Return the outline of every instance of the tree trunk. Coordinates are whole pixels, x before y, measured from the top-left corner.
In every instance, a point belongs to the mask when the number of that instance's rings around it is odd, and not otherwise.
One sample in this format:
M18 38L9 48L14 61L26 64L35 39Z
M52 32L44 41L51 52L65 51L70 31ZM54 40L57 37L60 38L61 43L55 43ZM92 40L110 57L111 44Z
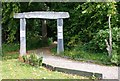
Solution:
M110 52L109 56L112 56L112 31L110 22L111 14L109 17L109 38L110 48Z
M105 41L107 46L106 50L107 49L109 56L110 58L112 55L112 31L110 21L111 15L110 15L108 20L109 24L109 44L108 42L105 38Z
M42 20L42 39L43 43L47 44L47 25L46 20Z

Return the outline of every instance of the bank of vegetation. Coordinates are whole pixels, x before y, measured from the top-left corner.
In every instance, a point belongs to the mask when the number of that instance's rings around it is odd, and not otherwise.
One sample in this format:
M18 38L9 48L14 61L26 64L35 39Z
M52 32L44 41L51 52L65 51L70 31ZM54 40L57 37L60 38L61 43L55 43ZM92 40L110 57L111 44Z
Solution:
M44 3L36 2L38 3L33 2L19 3L21 2L12 3L14 2L8 3L4 3L3 1L2 8L3 8L2 13L2 32L3 52L5 50L9 51L9 46L15 46L13 50L13 51L17 50L18 52L19 48L19 40L20 42L19 33L19 20L13 18L14 13L21 12L41 11L58 11L69 12L70 16L70 18L66 19L64 19L64 33L65 53L63 53L63 56L67 56L74 59L81 59L94 60L98 61L99 60L105 63L108 62L108 64L113 65L120 65L119 59L120 53L120 2L93 2L72 2L74 3L62 2L57 3L55 2L42 2ZM44 20L36 19L28 19L27 22L27 50L32 49L41 48L39 47L50 45L51 41L57 41L57 35L56 20L47 20L46 24L47 28L45 27L47 31L47 39L42 37L42 32L44 32L42 29L42 21ZM109 21L108 23L109 16L111 16L110 25L111 25L112 37L112 50L111 55L110 57L106 48L108 47L106 44L105 39L107 40L108 44L110 44L109 39L110 35L109 28Z

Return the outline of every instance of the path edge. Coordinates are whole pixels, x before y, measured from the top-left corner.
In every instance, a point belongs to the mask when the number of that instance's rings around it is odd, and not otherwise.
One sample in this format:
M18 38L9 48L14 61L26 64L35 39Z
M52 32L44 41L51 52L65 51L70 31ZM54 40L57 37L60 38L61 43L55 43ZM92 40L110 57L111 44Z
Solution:
M64 73L76 75L88 77L93 77L94 76L99 79L103 79L103 75L100 73L96 73L84 71L77 70L64 68L59 67L55 67L51 65L44 63L42 63L42 66L48 69L53 71L64 72Z

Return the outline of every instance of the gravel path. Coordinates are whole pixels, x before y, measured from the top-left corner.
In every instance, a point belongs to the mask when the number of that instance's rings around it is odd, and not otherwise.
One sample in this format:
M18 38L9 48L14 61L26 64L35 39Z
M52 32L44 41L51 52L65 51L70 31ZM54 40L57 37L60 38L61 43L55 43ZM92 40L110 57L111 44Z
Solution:
M52 56L50 52L49 48L45 47L47 48L45 48L34 50L28 51L30 52L34 52L41 56L43 56L43 63L51 65L55 67L59 67L68 69L72 69L77 70L90 72L97 73L101 73L103 75L103 79L118 79L118 75L119 71L118 73L118 67L114 66L103 66L95 64L82 62L75 61L68 59L56 56Z

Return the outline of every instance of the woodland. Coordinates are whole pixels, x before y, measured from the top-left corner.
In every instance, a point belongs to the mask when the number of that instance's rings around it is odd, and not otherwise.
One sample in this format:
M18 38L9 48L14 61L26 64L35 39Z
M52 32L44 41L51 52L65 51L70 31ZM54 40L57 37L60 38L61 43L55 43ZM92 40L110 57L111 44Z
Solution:
M3 2L2 5L2 39L3 53L7 51L7 52L19 50L20 34L20 23L19 19L14 19L13 16L16 13L28 12L39 11L48 11L63 12L67 12L70 14L70 18L64 19L64 24L63 28L64 34L63 33L64 38L64 42L65 52L59 55L71 57L69 58L76 60L78 60L84 59L85 60L91 60L100 61L100 63L107 65L115 65L119 66L120 64L120 60L119 62L120 56L120 2L8 2ZM26 33L27 37L26 36L27 46L27 50L35 49L47 46L51 44L53 43L51 42L57 41L57 27L56 20L46 20L46 24L44 19L27 19L26 29ZM51 49L51 51L55 53L56 51L55 52L56 47ZM47 36L43 37L44 32L47 32ZM111 53L109 50L109 45L111 48Z

